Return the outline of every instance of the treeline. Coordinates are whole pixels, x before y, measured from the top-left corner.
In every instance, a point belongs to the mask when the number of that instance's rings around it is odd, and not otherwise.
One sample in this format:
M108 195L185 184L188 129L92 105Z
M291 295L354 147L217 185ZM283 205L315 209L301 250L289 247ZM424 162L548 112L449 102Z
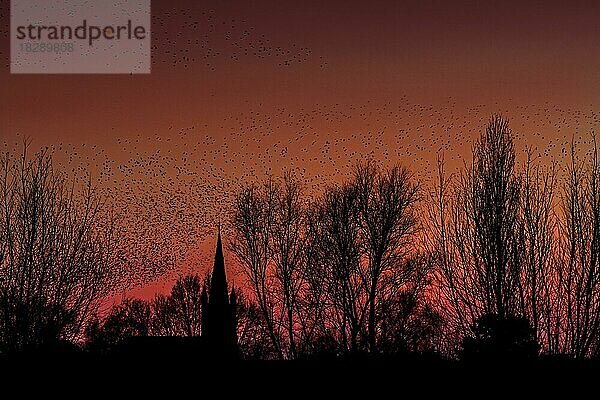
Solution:
M59 341L76 341L80 339L83 328L107 295L118 285L123 275L123 248L119 246L119 231L110 209L89 183L78 189L61 173L53 168L51 155L45 150L29 159L26 144L23 153L16 155L7 152L0 157L0 353L38 348Z
M522 166L517 163L512 132L505 119L495 115L473 146L471 161L456 174L446 175L444 161L440 157L435 187L421 187L404 166L382 167L375 161L360 162L349 179L322 189L320 196L308 192L300 178L291 174L246 186L237 194L231 210L226 241L245 277L244 293L238 299L238 335L242 353L246 358L297 359L321 356L384 355L434 353L444 357L485 358L506 357L533 358L541 354L583 358L600 356L600 172L596 148L581 159L572 146L569 160L562 170L556 165L544 165L529 152ZM3 350L16 350L57 338L83 343L89 350L109 349L132 336L201 336L201 294L206 277L190 276L178 280L168 296L159 295L150 301L127 299L100 318L96 317L99 303L114 286L122 268L108 219L95 217L96 204L93 195L69 197L64 180L56 175L42 157L36 163L4 163L0 277L0 344ZM45 182L57 182L48 189Z
M268 338L269 358L291 359L317 353L345 354L437 350L441 332L441 317L428 300L427 292L432 278L433 265L425 250L418 244L419 222L417 205L421 197L421 190L412 180L409 171L401 167L382 170L373 162L358 165L352 180L325 189L320 199L310 199L298 179L289 174L280 181L269 179L265 184L249 186L237 196L232 217L233 236L230 249L240 264L249 283L250 293L258 308L264 336Z
M159 336L195 337L201 336L202 316L202 293L205 288L210 286L210 273L203 277L194 274L178 278L168 295L158 294L151 300L127 298L110 308L106 315L100 317L96 315L92 316L84 332L83 346L86 350L96 352L107 352L119 350L121 346L127 346L127 339L134 337ZM238 340L241 352L247 358L262 358L267 352L265 339L261 339L260 319L255 305L247 300L243 293L237 294L237 316Z
M545 166L534 162L530 151L523 167L517 169L512 134L505 119L494 117L473 148L472 162L454 180L445 176L443 160L439 162L439 179L436 191L428 204L429 212L426 219L430 253L438 277L435 289L437 307L443 315L447 342L457 348L464 337L465 352L489 352L561 355L577 358L599 356L600 302L600 168L595 140L591 155L578 159L573 144L563 179L558 179L555 165Z
M405 168L398 166L381 170L375 162L360 163L349 180L326 188L320 198L309 198L300 181L289 175L250 186L238 193L232 216L233 242L230 246L251 285L249 295L257 306L270 351L266 357L292 359L324 350L337 354L393 354L399 352L435 352L452 357L534 357L540 354L581 358L598 356L600 349L600 171L595 145L591 156L578 159L573 146L564 181L558 177L556 165L543 165L528 152L523 167L518 167L512 133L505 119L495 115L474 145L471 160L458 174L446 176L443 158L438 161L438 185L428 191L418 186Z
M112 307L106 316L101 320L96 316L92 318L86 329L86 344L89 349L94 350L105 351L121 344L129 337L144 336L201 336L201 297L202 283L199 276L191 275L180 279L176 282L168 296L162 295L156 295L152 302L138 299L125 299L119 304Z

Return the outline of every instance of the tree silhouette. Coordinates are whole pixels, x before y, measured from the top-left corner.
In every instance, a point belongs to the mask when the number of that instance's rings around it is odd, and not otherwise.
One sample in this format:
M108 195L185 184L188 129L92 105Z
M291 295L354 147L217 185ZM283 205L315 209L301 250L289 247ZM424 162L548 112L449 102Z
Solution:
M153 335L162 336L185 336L192 337L201 335L201 328L202 310L201 299L202 287L210 278L209 274L203 280L197 275L188 275L178 279L172 288L169 297L161 294L156 295L151 304L152 312L152 331Z
M121 303L111 308L109 313L102 321L97 318L93 319L87 327L86 332L87 343L88 348L95 350L110 350L123 343L128 339L132 337L149 336L151 328L152 318L150 303L137 299L124 299Z
M412 183L409 172L399 166L384 170L372 162L357 165L352 179L326 189L321 197L308 201L304 198L302 186L294 176L286 173L282 180L271 178L261 185L252 185L239 192L233 211L234 240L231 249L240 261L261 314L258 321L263 324L278 357L293 358L309 356L312 352L322 352L325 347L330 354L334 342L339 353L378 352L377 343L384 321L384 315L410 285L418 294L419 310L425 300L422 295L431 263L425 263L423 257L412 254L417 251L413 241L418 224L414 211L418 197L418 186Z
M557 283L556 261L555 257L558 233L558 224L554 210L555 185L556 181L554 163L548 168L544 168L538 164L533 165L531 151L528 151L522 182L520 225L523 269L519 286L521 302L522 315L527 316L531 324L532 331L542 351L551 354L559 352L556 337L560 332L556 325L560 318L560 305L559 291Z
M186 336L200 336L201 332L201 318L202 312L201 303L202 283L199 275L188 275L177 280L171 291L170 300L171 300L173 316L175 323L175 330L179 335Z
M568 177L565 184L562 208L564 216L561 227L562 234L561 249L558 257L561 267L559 271L559 293L564 302L564 324L563 328L564 350L567 354L579 358L598 353L598 338L600 327L600 166L594 139L594 150L587 168L585 162L576 160L574 145L571 151L571 162L568 169Z
M543 165L530 148L518 165L513 136L506 119L494 115L472 148L472 160L456 175L446 176L443 158L438 159L438 182L427 203L421 203L421 187L402 166L383 167L373 160L357 164L349 178L311 194L297 175L289 173L245 186L237 193L231 212L229 243L246 280L237 292L237 333L241 353L245 359L359 359L439 352L448 357L462 356L466 360L516 362L535 358L540 353L581 359L600 355L600 165L596 146L580 160L573 144L563 186L556 184L562 176L557 164ZM190 275L179 278L167 295L157 294L152 301L127 298L98 317L100 307L117 289L127 288L130 268L137 258L125 249L115 214L89 181L81 188L53 168L51 155L44 151L29 158L26 145L22 156L3 155L0 165L0 353L65 347L56 344L86 340L87 350L112 351L123 345L164 345L165 354L172 350L194 351L202 348L202 290L211 276ZM143 340L129 338L157 336Z
M533 199L547 212L549 204L547 191L537 192L532 185L540 182L528 180L524 191L521 177L515 169L515 154L511 131L506 120L499 116L494 116L473 147L473 162L460 176L458 183L454 187L449 187L450 182L443 176L443 162L440 162L440 180L431 215L434 235L434 253L438 260L441 280L440 290L443 294L439 304L447 310L448 319L460 336L469 336L483 315L501 321L530 316L527 312L537 310L541 274L547 265L548 249L534 241L549 232L541 230L545 226L537 225L543 217L533 213ZM526 247L531 253L526 257ZM531 197L535 192L540 198Z
M162 336L175 336L182 331L180 331L176 320L174 308L175 308L171 297L163 294L157 294L152 300L150 305L152 314L151 331L153 335Z
M238 342L241 354L244 359L259 359L268 360L277 359L279 356L273 346L269 333L266 328L266 324L261 319L261 313L258 306L254 303L248 300L241 291L237 299L238 338Z
M95 311L104 297L114 288L122 276L119 237L114 217L89 182L81 189L68 182L64 175L53 168L51 155L44 150L29 159L26 144L23 153L17 158L5 153L0 161L0 351L16 351L28 348L36 348L57 340L78 340L86 322Z
M387 171L380 171L373 161L358 165L353 182L357 193L357 217L360 229L361 242L368 261L366 271L366 285L368 304L368 339L369 347L372 352L376 351L377 324L382 317L376 313L379 309L378 304L387 290L395 290L406 281L411 271L407 259L414 248L410 248L418 225L414 207L419 198L419 187L411 182L409 170L396 166ZM382 283L394 281L394 286L386 288L382 287Z
M362 341L367 314L366 283L360 262L361 248L358 222L356 216L357 196L356 189L351 185L347 183L339 187L333 187L327 190L322 199L315 206L312 233L317 235L313 241L318 247L317 259L319 264L310 263L321 276L321 282L325 285L329 307L325 310L323 316L328 322L339 344L345 353L349 351L355 353L365 349Z
M262 186L251 186L244 189L237 195L232 213L231 223L233 228L234 234L229 247L232 252L237 258L250 285L268 334L278 358L283 359L284 355L281 346L279 332L275 319L275 304L270 266L270 245L271 223L276 195L276 184L270 179Z
M303 204L303 197L302 188L298 180L292 175L288 173L284 175L283 182L274 188L272 220L269 226L270 232L269 253L273 263L273 275L278 287L276 297L280 299L281 322L286 335L282 335L287 343L289 358L296 358L298 354L296 332L296 326L298 322L299 295L305 282L304 278L305 264L305 204Z
M442 337L443 318L429 303L425 297L426 293L417 285L410 285L383 304L381 312L384 317L381 326L378 346L381 354L397 354L411 352L423 353L439 351L439 342Z

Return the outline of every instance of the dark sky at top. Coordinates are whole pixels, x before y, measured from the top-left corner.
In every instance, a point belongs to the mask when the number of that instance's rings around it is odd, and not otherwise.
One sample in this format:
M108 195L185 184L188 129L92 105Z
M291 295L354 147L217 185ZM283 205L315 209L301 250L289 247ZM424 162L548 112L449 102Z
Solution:
M442 153L457 166L469 153L473 139L492 113L500 112L510 119L520 151L531 145L542 158L561 160L572 137L585 146L599 122L597 114L600 97L600 2L532 1L198 1L152 1L152 73L146 76L92 75L9 75L8 0L0 0L0 143L8 149L28 136L34 147L52 146L62 167L77 177L90 170L95 180L126 212L132 226L140 227L140 243L152 243L156 237L169 237L171 247L182 251L181 268L202 269L210 264L206 246L212 246L216 221L222 217L239 184L290 169L303 175L309 191L318 192L322 184L343 179L356 161L369 154L387 164L406 163L426 186L432 176L437 155Z

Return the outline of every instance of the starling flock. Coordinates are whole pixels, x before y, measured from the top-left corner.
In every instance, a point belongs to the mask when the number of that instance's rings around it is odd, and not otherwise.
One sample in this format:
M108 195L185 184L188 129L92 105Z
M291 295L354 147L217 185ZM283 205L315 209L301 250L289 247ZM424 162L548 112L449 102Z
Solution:
M90 178L120 217L143 276L155 278L176 266L178 271L193 270L210 264L216 224L227 221L235 195L246 184L259 183L269 176L281 176L285 170L301 175L308 195L318 196L326 187L348 179L357 162L370 158L385 166L401 163L412 171L414 179L425 188L431 188L434 182L437 156L443 154L449 173L469 162L472 144L494 113L509 119L520 163L528 149L545 165L555 161L563 166L573 143L582 157L593 148L593 133L600 125L600 115L592 108L570 108L546 103L525 105L510 100L499 103L466 105L451 97L438 104L419 104L401 93L391 99L369 98L362 102L315 102L309 105L269 105L248 101L246 107L210 121L188 115L187 122L149 131L125 132L115 125L108 134L97 138L84 137L81 141L53 143L49 148L59 168L78 181ZM330 68L327 58L300 44L292 43L284 45L262 33L245 19L225 17L212 10L198 7L152 10L153 73L162 76L184 73L191 68L207 73L230 63L268 63L269 68L294 68L310 63L311 68ZM26 134L3 134L4 150L17 152ZM8 64L8 53L0 47L0 56ZM0 23L0 39L6 39L7 32Z

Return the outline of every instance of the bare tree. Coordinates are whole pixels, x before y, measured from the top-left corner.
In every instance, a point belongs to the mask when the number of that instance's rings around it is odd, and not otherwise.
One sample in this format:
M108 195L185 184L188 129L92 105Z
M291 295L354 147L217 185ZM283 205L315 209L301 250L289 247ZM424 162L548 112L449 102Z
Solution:
M302 188L298 180L292 175L288 173L284 177L282 184L275 188L272 218L270 225L270 256L273 262L273 274L277 283L276 296L279 300L281 317L277 318L283 324L285 332L284 336L288 346L288 358L296 358L298 354L296 333L298 320L299 295L305 281L304 277L305 251L305 207L303 200Z
M261 316L262 315L257 305L246 298L242 291L237 297L238 342L242 356L247 359L277 359L279 356L272 345L272 341Z
M121 303L112 307L107 316L102 319L93 319L86 329L87 343L88 348L96 350L109 350L122 343L128 338L142 336L147 336L150 334L152 318L151 307L149 303L143 300L135 299L124 299Z
M201 325L202 307L201 302L202 284L199 275L188 275L177 280L171 291L170 299L176 333L181 336L200 336L201 332Z
M150 305L151 307L152 318L151 325L151 333L156 336L176 336L178 332L174 309L173 302L170 296L168 296L161 294L157 294L152 301Z
M338 187L333 187L328 189L322 199L314 205L316 218L313 224L312 233L317 235L313 242L318 244L318 254L316 258L321 265L310 264L318 273L322 274L320 280L325 286L327 293L327 300L328 306L323 316L336 333L338 341L344 351L356 352L364 349L362 341L365 335L365 323L368 308L366 275L361 264L361 247L359 233L359 225L356 217L357 213L357 195L356 188L348 183Z
M568 170L568 178L564 189L562 237L561 250L559 257L562 266L560 284L566 300L565 309L565 351L572 356L579 358L591 355L593 348L597 341L600 325L600 165L594 140L594 151L588 168L584 163L577 161L573 145L571 151L571 163Z
M271 260L270 255L270 237L274 206L276 195L276 184L270 179L266 184L260 187L251 186L244 189L236 196L231 222L234 233L233 239L230 243L230 249L237 258L245 274L249 281L269 336L278 358L284 358L281 346L279 332L275 320L275 302L272 287L272 276L269 269Z
M409 243L416 230L417 222L412 208L418 198L418 188L410 182L410 174L404 169L397 167L383 171L372 163L358 166L352 180L337 186L327 188L323 196L309 204L305 201L301 183L290 174L286 174L281 181L270 179L262 187L251 186L238 195L233 222L237 237L231 248L241 262L261 312L261 318L279 357L292 358L309 353L322 346L316 342L324 341L331 344L334 337L341 352L376 351L376 339L379 326L383 319L382 303L397 295L413 276L416 264L409 262Z
M26 145L23 154L16 158L6 153L2 158L0 168L0 348L7 350L18 350L28 347L35 347L56 339L74 340L78 338L85 323L103 299L119 281L121 274L122 249L119 245L119 236L114 217L90 183L80 190L68 182L64 176L53 168L51 154L44 151L29 159Z
M476 292L485 312L497 314L501 318L518 312L518 297L517 288L520 275L521 257L518 240L518 222L520 202L520 181L515 171L515 154L511 131L506 120L495 116L474 148L473 165L463 187L464 210L470 213L475 243L464 243L471 252L474 263L473 275L478 285Z
M523 309L522 287L523 267L523 241L521 229L521 178L515 170L515 154L511 131L506 120L495 115L474 146L472 164L460 176L458 183L454 187L443 174L443 161L439 161L440 175L439 185L431 214L434 232L435 254L440 268L441 290L440 306L446 309L448 320L463 335L469 335L477 319L485 315L495 315L501 319L516 315L522 315Z
M321 242L323 223L322 209L318 202L313 202L306 212L305 243L304 284L301 288L299 299L298 313L302 338L302 344L301 353L306 355L321 351L319 343L323 338L331 338L330 325L326 319L330 304L328 287L327 264L328 255Z
M440 342L442 335L443 318L430 303L426 297L426 292L417 281L415 284L408 284L400 291L381 304L383 316L380 331L378 347L383 354L394 354L404 352L416 352L421 353L439 351L441 347Z
M298 343L304 340L305 329L300 328L304 314L300 308L300 297L306 283L305 274L306 250L305 233L306 229L305 204L302 185L292 174L286 173L281 181L270 178L262 187L250 186L238 195L233 221L235 238L230 247L240 261L251 284L253 294L256 299L273 346L280 358L292 359L298 357Z
M357 217L361 235L361 241L367 260L366 275L368 304L368 341L371 352L376 352L376 325L382 316L377 315L378 303L388 289L394 291L405 283L410 273L410 268L402 268L408 266L407 259L411 250L410 245L414 238L418 223L415 213L414 207L419 198L419 187L412 183L410 174L407 169L396 166L386 171L380 171L374 161L358 165L353 183L356 188L357 198ZM393 283L390 288L382 287L383 282Z
M553 163L547 170L533 161L531 152L529 149L522 182L520 227L523 255L522 260L523 268L519 286L521 303L520 309L522 314L528 317L537 342L543 346L542 350L548 353L555 353L559 351L557 334L559 333L560 305L559 287L557 283L558 274L554 267L557 232L557 222L554 211L555 167Z

